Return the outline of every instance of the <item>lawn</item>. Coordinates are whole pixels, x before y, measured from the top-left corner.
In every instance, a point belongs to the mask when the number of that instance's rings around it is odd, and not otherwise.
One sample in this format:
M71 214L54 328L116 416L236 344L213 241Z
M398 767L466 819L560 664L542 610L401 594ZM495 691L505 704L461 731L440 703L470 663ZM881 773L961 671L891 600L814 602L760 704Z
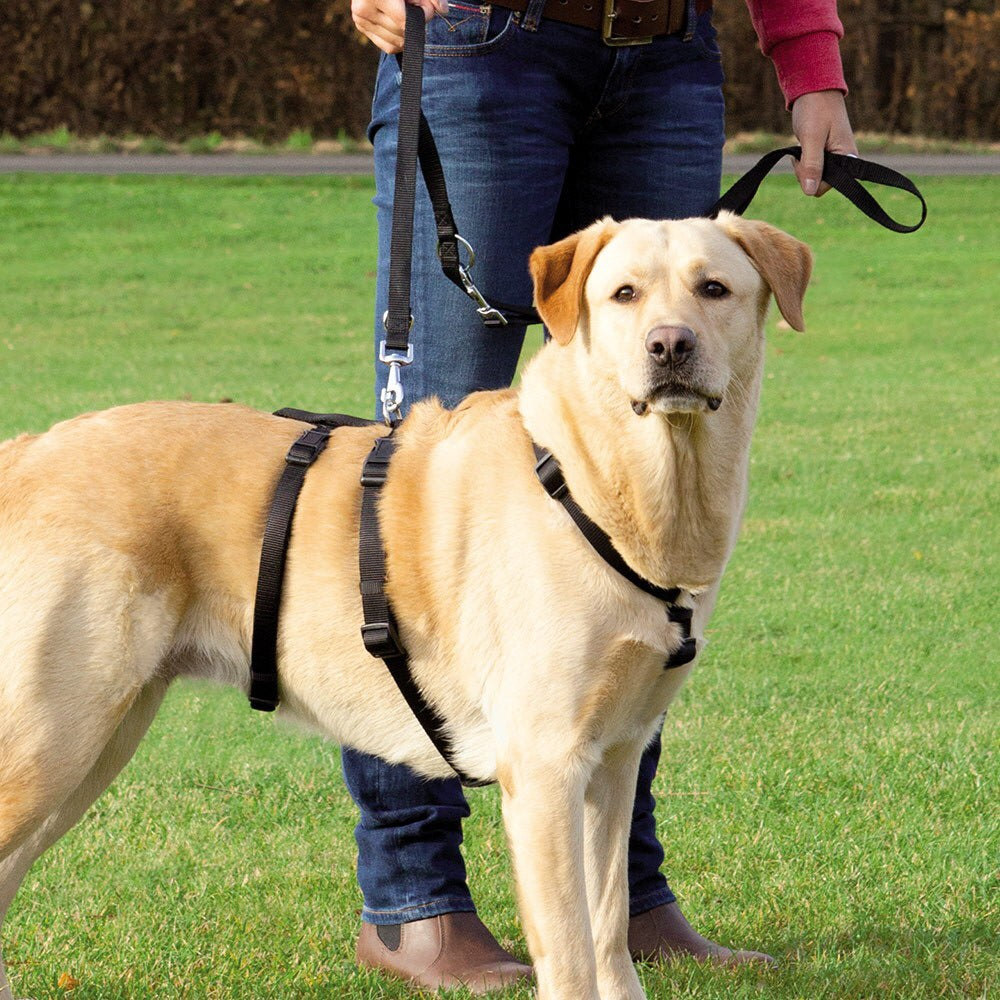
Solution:
M711 648L666 723L658 811L669 876L695 926L719 940L769 951L782 961L775 972L717 970L686 962L641 971L650 998L849 998L986 997L1000 995L997 622L998 190L993 178L924 179L931 217L921 233L901 237L878 230L835 194L818 202L798 197L789 178L775 178L750 210L811 243L817 256L804 336L771 325L764 405L754 446L751 506L710 632ZM147 398L233 399L266 408L288 405L369 414L374 220L369 180L13 177L0 178L0 433L36 430L82 410ZM337 748L251 712L236 692L179 684L132 764L89 816L30 872L5 924L5 957L18 996L77 999L336 997L391 1000L411 994L352 966L360 898L354 882L353 808L340 780ZM488 925L523 956L495 789L475 791L465 846L475 894ZM902 195L889 199L900 216L911 208Z

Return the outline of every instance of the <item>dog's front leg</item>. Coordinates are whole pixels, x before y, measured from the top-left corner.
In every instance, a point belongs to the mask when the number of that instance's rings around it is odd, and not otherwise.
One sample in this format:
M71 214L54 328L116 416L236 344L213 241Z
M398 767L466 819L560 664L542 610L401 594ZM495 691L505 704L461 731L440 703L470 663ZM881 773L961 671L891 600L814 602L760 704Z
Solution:
M503 814L515 870L522 920L537 980L539 1000L600 1000L583 869L583 824L584 792L589 779L589 768L577 760L545 752L544 757L520 754L497 767L503 794Z
M595 770L585 794L585 870L590 916L595 948L597 977L601 1000L643 1000L645 993L640 983L628 950L628 908L629 902L627 860L629 831L642 746L629 744L611 749Z

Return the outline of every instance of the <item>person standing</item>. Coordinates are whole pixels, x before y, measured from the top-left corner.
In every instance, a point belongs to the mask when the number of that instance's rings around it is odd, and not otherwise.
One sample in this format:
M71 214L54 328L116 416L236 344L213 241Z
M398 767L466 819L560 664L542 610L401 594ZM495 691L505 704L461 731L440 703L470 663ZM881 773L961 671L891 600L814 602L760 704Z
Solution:
M505 0L489 4L418 0L427 18L423 108L438 146L458 227L477 252L474 279L487 298L529 304L532 292L527 260L534 247L555 241L603 216L677 218L705 215L719 196L724 135L723 74L708 0L607 0L532 0ZM468 806L458 780L428 781L406 768L345 748L342 763L347 786L360 811L358 877L364 899L357 962L429 989L460 983L483 993L529 976L531 970L505 951L477 917L460 848ZM414 363L404 370L406 404L432 395L451 408L473 391L506 387L514 378L525 326L484 328L469 299L442 275L436 254L436 232L429 199L422 182L417 193L412 284ZM804 194L820 195L824 150L856 154L839 51L842 30L834 0L747 0L762 49L773 60L803 154L795 169ZM629 845L630 949L637 959L687 955L723 963L772 962L764 953L723 948L691 928L661 870L665 854L657 837L651 786L661 752L658 739L642 756ZM374 149L379 238L375 340L384 339L400 77L395 54L403 48L404 0L352 0L356 27L381 50L369 133ZM378 371L376 394L384 387L385 371Z

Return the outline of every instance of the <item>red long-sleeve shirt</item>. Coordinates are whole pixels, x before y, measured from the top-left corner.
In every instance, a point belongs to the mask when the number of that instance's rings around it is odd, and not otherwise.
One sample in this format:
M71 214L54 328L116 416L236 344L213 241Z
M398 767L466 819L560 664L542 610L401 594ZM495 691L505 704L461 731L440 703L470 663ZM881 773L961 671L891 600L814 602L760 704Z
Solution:
M776 68L779 84L789 106L802 94L823 90L847 91L839 50L839 41L845 32L836 10L836 0L746 0L763 53L772 60Z

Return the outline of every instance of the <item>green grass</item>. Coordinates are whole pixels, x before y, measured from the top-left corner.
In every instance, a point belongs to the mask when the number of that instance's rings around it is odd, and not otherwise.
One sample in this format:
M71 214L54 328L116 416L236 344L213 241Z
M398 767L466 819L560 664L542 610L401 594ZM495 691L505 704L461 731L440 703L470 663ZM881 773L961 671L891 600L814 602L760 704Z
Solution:
M908 237L883 233L834 194L817 203L796 195L790 177L770 181L753 210L811 243L818 259L804 336L772 328L764 404L754 448L751 504L710 632L712 648L668 719L658 791L668 874L695 926L722 941L769 950L783 962L777 972L721 971L687 963L641 970L651 998L986 998L1000 991L998 885L996 609L997 535L997 187L992 179L924 179L931 215L925 230ZM35 430L81 410L152 397L232 398L266 408L289 405L370 413L370 323L375 247L370 181L328 178L223 180L18 177L0 179L0 432ZM353 809L339 778L337 749L250 712L236 692L178 685L129 769L79 826L31 871L7 921L5 953L18 994L53 999L62 972L80 981L73 998L403 998L409 992L352 967L360 897L354 883ZM466 847L474 891L488 924L523 956L495 790L475 791Z
M254 154L269 153L351 153L371 149L365 138L352 135L340 128L334 137L316 138L306 129L293 129L285 138L271 141L239 135L222 135L217 132L191 136L181 140L168 140L152 135L81 135L60 127L22 137L0 132L0 154L15 155L25 153L188 153L203 154L226 153ZM862 154L893 153L931 153L994 154L1000 150L1000 143L970 140L957 140L935 137L863 132L856 135ZM795 136L764 131L735 133L728 138L726 148L727 153L763 153L776 147L796 144Z

